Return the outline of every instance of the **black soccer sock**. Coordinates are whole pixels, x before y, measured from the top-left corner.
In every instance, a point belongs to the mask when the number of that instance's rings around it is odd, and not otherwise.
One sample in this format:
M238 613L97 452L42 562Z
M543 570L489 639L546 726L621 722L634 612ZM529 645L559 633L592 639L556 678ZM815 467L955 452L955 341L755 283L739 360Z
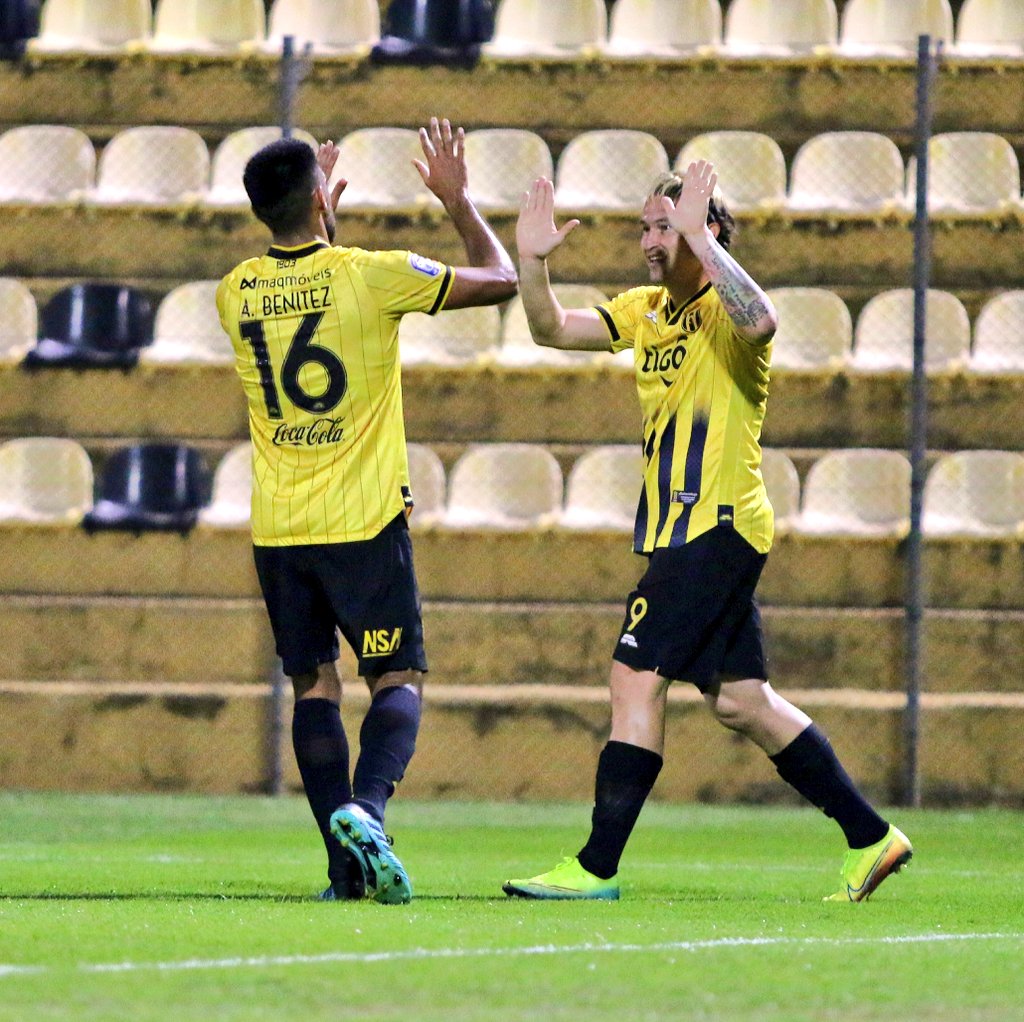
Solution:
M888 825L862 796L838 759L828 739L815 725L811 724L787 746L771 758L780 776L798 792L839 824L851 848L862 848L881 840L888 830Z
M589 872L603 879L609 879L616 874L621 856L642 808L662 768L663 758L655 752L623 742L609 741L600 754L595 781L595 803L592 815L592 831L578 858L581 866Z
M374 697L364 719L360 733L360 753L355 769L353 783L354 801L383 822L387 803L413 755L420 721L421 704L419 695L413 688L406 686L392 686L379 691Z
M348 856L330 832L330 817L339 806L350 801L352 796L349 774L349 751L338 704L326 699L310 698L297 700L293 710L292 737L296 759L308 801L321 833L328 855L328 874L331 882L346 883L348 874Z

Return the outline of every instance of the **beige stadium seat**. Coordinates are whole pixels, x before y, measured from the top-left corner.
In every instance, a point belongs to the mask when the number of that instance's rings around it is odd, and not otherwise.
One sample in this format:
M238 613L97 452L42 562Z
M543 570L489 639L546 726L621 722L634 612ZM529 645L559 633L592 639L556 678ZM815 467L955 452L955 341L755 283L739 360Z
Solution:
M458 459L451 472L448 504L444 525L454 528L490 528L510 530L544 527L554 524L560 516L563 493L563 479L558 463L546 448L530 444L509 443L473 446Z
M812 138L802 145L794 157L788 206L793 210L851 215L866 214L875 215L905 208L903 160L894 142L886 136L872 132L843 131L825 133Z
M410 208L440 207L440 203L425 186L411 161L424 157L416 130L402 128L379 127L360 129L345 135L339 144L340 153L330 184L343 177L349 182L341 197L341 206L355 206L377 208L401 207Z
M210 166L209 154L205 143L199 134L187 128L158 126L130 128L120 132L113 137L100 156L96 187L89 195L90 200L100 204L180 205L198 202L207 190Z
M949 215L971 214L978 215L1003 214L1020 208L1021 181L1018 161L1013 148L1006 139L996 134L984 132L955 132L936 135L929 140L928 206L930 214ZM910 158L907 172L907 204L913 209L916 197L916 159Z
M266 16L263 0L158 0L155 12L153 36L148 45L153 52L229 52L260 45L265 40Z
M444 518L446 503L446 477L443 465L437 454L428 446L417 444L409 444L407 448L411 491L414 503L414 508L408 524L414 528L425 528L435 525Z
M47 0L42 8L39 35L29 42L30 51L40 52L71 51L101 51L141 45L150 35L152 20L151 0Z
M591 351L566 351L538 345L533 341L521 296L516 296L510 303L505 313L502 332L502 344L498 354L498 363L508 366L577 366L598 363L612 359L612 355ZM606 301L608 296L598 288L589 285L555 284L552 289L563 308L572 309L591 308L597 304Z
M1024 455L1017 452L993 451L964 451L940 457L926 478L923 503L922 529L925 534L932 536L999 537L1024 535Z
M35 344L37 335L38 315L35 299L27 287L17 280L9 278L0 278L0 364L17 364Z
M800 511L800 488L799 477L794 463L784 452L763 447L760 470L774 514L776 532L781 533L788 532Z
M233 447L222 459L214 472L211 502L200 510L198 520L200 524L217 528L248 528L251 517L252 475L252 445L248 441Z
M93 473L88 453L77 443L71 439L34 437L9 441L0 445L0 520L52 524L78 524L93 504Z
M732 211L773 210L782 206L786 198L786 165L781 149L775 140L761 133L745 131L717 131L698 135L687 142L678 155L674 165L676 173L683 173L689 164L698 160L705 160L713 164L718 178L718 189Z
M380 39L380 8L377 0L275 0L270 12L268 36L263 48L276 52L282 52L284 36L294 36L296 50L302 51L307 43L312 44L313 53L326 55L345 54L365 54Z
M979 57L1024 57L1024 7L1019 0L965 0L960 10L957 22L957 43L955 52L962 56Z
M515 129L483 129L468 133L464 142L470 192L477 206L492 211L518 211L522 194L531 186L537 177L553 178L553 164L551 154L546 142L533 132Z
M479 307L442 311L433 316L423 313L411 313L402 317L399 328L400 357L403 365L427 364L434 365L466 365L490 360L497 354L501 335L501 316L496 306Z
M586 530L606 529L627 532L633 532L639 496L643 485L644 458L638 445L609 445L596 448L582 455L574 464L567 480L565 509L559 524L568 528Z
M805 480L801 513L792 522L792 530L806 534L846 536L904 536L909 528L911 466L908 459L899 452L870 449L851 449L829 452L813 464Z
M611 22L606 54L615 57L657 56L669 57L713 50L720 46L722 35L722 14L718 0L617 0L611 11Z
M866 304L857 321L850 367L857 372L911 372L913 364L913 291L909 289L894 289L877 294ZM930 373L954 372L965 367L969 356L970 326L968 315L960 300L950 292L929 289L926 304L926 347L925 368Z
M917 53L919 35L930 35L933 41L944 40L950 45L954 39L952 11L948 0L848 0L843 13L840 42L841 49L853 55L862 56L887 55L904 56Z
M53 203L78 200L83 197L94 184L96 161L95 152L89 138L78 129L57 125L32 125L12 129L0 135L0 202Z
M217 147L212 157L210 188L204 198L205 203L212 206L236 206L249 207L249 200L243 185L243 173L247 162L258 150L282 137L281 128L269 126L261 126L237 130L226 136ZM309 134L301 130L295 130L292 137L306 141L314 150L318 148L318 142Z
M572 55L596 50L604 44L607 36L607 16L604 0L558 0L557 4L544 0L501 0L497 13L493 38L484 47L484 54L495 57L534 57Z
M587 132L577 136L568 144L558 161L555 199L556 207L568 211L603 210L628 210L640 213L644 199L658 178L669 171L668 157L660 141L653 136L640 131L612 129Z
M173 289L161 302L155 318L153 343L140 351L140 362L146 364L173 364L182 365L213 364L234 365L235 357L231 342L220 324L215 303L215 296L219 280L191 282Z
M840 296L826 289L797 287L775 289L768 292L778 314L779 325L772 342L772 368L808 372L834 372L844 366L851 353L853 329L850 312Z
M725 41L726 50L739 55L786 55L834 48L836 44L838 18L834 0L731 0L726 20Z
M984 305L975 323L974 340L969 366L971 372L1024 375L1024 290L1013 290L995 296Z

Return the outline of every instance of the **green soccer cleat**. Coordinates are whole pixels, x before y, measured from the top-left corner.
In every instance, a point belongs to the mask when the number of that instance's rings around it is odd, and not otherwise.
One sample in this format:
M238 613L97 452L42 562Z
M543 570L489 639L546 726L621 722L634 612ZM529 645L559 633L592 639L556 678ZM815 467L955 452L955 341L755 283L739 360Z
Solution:
M613 879L602 879L584 869L575 856L565 859L550 871L528 879L510 880L501 887L507 895L533 899L550 900L619 900L619 886Z
M377 820L358 805L351 803L338 808L330 819L331 832L340 843L358 862L365 878L366 895L383 904L405 904L412 900L411 882L402 864L390 847L391 843Z
M886 877L900 870L912 858L913 848L908 838L894 826L890 826L888 832L879 842L862 849L851 849L847 852L841 872L843 889L823 899L824 901L857 902L867 900Z

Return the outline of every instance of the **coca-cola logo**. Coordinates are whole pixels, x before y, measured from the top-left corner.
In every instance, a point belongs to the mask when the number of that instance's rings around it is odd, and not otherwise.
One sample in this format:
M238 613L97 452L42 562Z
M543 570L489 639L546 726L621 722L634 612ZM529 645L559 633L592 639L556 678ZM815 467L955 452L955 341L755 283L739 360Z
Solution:
M276 446L319 446L341 442L344 432L341 419L327 418L320 418L307 425L297 426L284 423L277 426L271 441Z

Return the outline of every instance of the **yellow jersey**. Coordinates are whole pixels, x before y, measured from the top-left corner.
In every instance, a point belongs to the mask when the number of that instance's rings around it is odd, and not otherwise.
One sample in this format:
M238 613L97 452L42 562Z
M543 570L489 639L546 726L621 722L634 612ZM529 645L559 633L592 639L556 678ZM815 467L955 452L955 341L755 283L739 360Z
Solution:
M759 442L767 401L771 344L753 345L740 338L716 291L710 283L678 308L666 288L653 286L634 288L596 307L609 332L613 352L632 348L643 424L644 482L638 505L634 537L635 552L649 553L657 548L681 546L720 524L732 527L762 554L771 548L775 520L760 471L761 452Z
M216 298L221 324L231 339L247 400L253 449L252 535L255 545L276 546L350 542L371 539L410 504L397 329L403 313L421 311L433 314L442 308L453 282L452 268L406 251L373 252L317 242L293 248L272 247L266 254L241 263L221 281Z

